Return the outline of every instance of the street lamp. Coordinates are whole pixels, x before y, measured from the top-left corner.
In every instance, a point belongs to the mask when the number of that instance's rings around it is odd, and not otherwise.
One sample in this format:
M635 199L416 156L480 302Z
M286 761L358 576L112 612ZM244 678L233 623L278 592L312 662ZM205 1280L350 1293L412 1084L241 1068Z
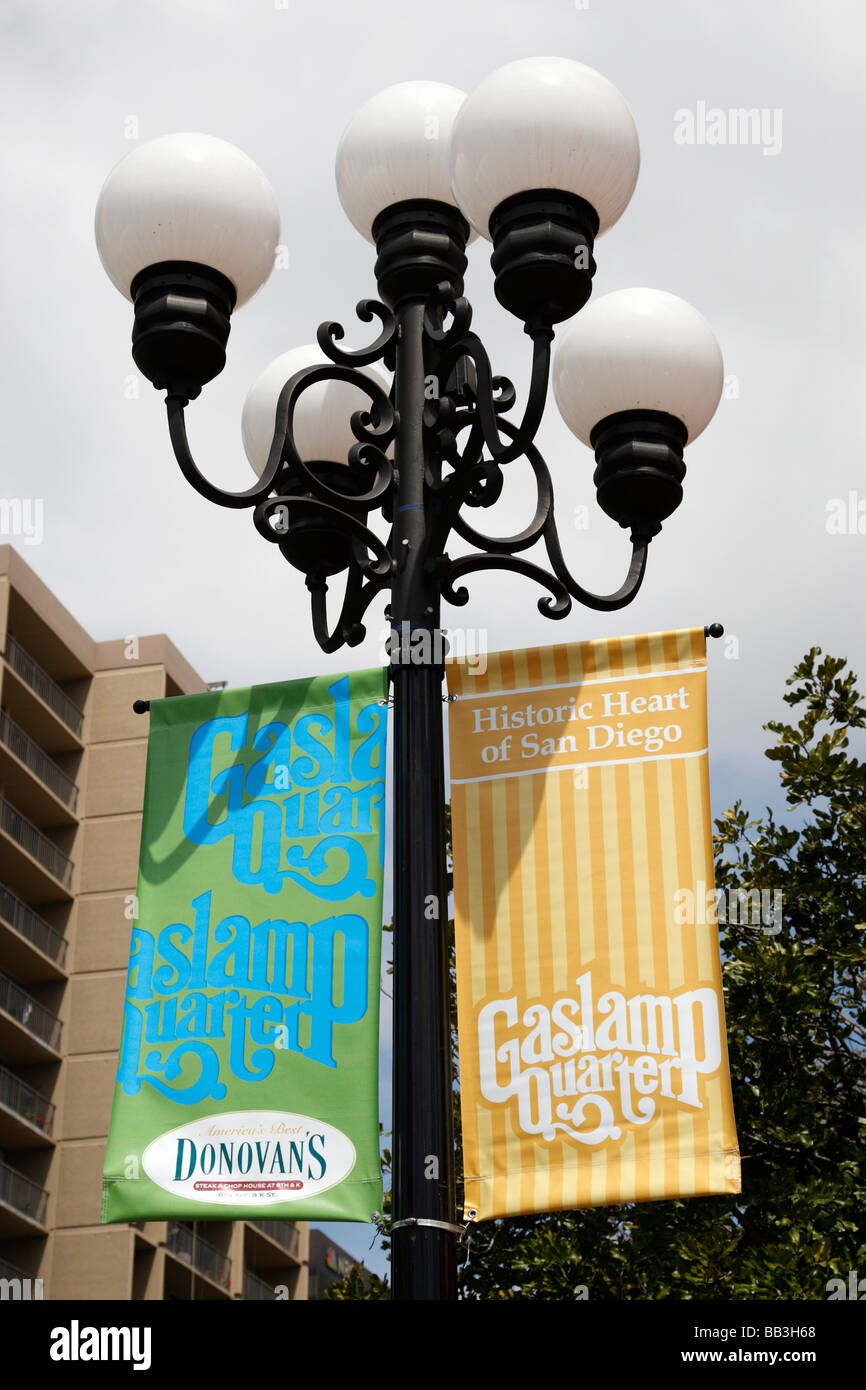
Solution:
M590 594L571 576L559 545L550 472L534 443L547 395L554 326L581 311L591 294L595 239L623 214L640 168L637 134L625 100L601 74L568 59L534 58L509 64L487 77L471 95L432 81L403 83L379 93L357 113L340 140L336 165L338 193L351 222L375 247L379 300L361 300L357 316L380 327L369 348L346 352L339 323L322 324L317 343L278 358L253 387L244 410L244 443L258 479L242 493L226 493L200 474L186 442L184 408L223 367L231 313L265 282L279 237L275 197L260 171L234 147L202 135L171 136L137 147L108 176L95 215L99 253L112 280L134 303L133 357L144 374L165 393L171 442L184 476L205 498L227 507L252 509L255 527L307 579L315 637L326 653L363 641L365 610L387 591L394 726L394 1060L392 1297L443 1300L456 1296L456 1237L448 984L440 604L468 602L463 579L477 570L504 569L523 574L547 591L537 604L544 617L562 619L576 601L603 612L627 606L642 584L649 543L682 498L683 447L707 425L722 393L722 356L704 319L679 298L653 290L621 290L596 301L565 333L554 364L555 401L572 431L595 450L597 498L605 512L631 534L632 554L626 579L614 594ZM516 393L508 380L494 374L463 294L466 243L474 232L492 241L495 296L523 324L532 344L531 378L521 419L510 420ZM495 504L519 460L533 500L529 524L512 536L487 536L469 518ZM336 580L342 588L338 614L329 617L327 595ZM469 543L469 553L449 555L453 538ZM525 557L543 544L547 567ZM379 512L388 526L383 536L369 525Z

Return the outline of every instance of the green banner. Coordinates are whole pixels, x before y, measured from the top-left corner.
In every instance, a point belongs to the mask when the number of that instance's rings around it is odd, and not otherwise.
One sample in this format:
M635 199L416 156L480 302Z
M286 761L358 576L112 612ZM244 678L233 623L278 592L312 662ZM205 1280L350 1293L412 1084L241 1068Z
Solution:
M124 1006L123 1031L103 1180L103 1221L266 1217L270 1219L368 1220L382 1205L378 1134L378 1011L385 808L386 671L370 671L152 701L137 899Z

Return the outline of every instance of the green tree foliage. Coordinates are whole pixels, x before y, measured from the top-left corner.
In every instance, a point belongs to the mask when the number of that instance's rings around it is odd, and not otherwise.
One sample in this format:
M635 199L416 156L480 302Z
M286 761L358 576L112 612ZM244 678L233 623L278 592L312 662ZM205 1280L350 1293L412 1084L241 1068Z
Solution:
M390 1296L389 1285L377 1275L363 1268L360 1264L355 1264L344 1278L326 1287L322 1295L323 1300L343 1301L350 1300L387 1300Z
M866 728L866 711L844 659L825 657L814 647L796 668L783 699L800 715L796 723L773 721L765 726L777 739L766 756L778 765L782 790L799 828L782 825L770 809L753 820L738 802L716 822L716 883L729 893L782 893L780 917L761 924L720 921L728 1046L742 1164L742 1194L562 1212L485 1223L472 1229L470 1244L461 1246L461 1297L471 1299L824 1299L829 1279L866 1271L866 1004L863 991L866 956L866 766L850 753L850 732Z

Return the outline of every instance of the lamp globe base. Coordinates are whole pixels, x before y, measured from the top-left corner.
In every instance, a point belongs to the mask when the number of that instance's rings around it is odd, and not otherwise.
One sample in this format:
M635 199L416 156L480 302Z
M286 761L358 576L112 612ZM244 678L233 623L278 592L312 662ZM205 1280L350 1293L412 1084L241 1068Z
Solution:
M555 190L523 191L503 201L491 214L489 228L494 247L490 262L495 275L495 293L499 303L522 321L551 325L572 317L589 299L596 266L592 252L600 221L593 207L580 197Z
M130 287L135 314L132 338L132 354L137 366L156 388L189 400L198 396L203 385L213 379L225 367L225 349L230 329L230 317L236 301L235 287L226 277L208 267L189 262L162 262L137 273Z
M433 199L413 199L397 203L383 210L374 221L372 228L378 254L374 270L382 301L393 310L406 300L427 301L440 283L449 285L452 299L458 298L463 293L463 277L466 267L465 245L471 229L459 209Z
M599 504L605 512L621 526L630 529L635 541L648 541L661 530L662 523L679 505L682 499L682 483L686 470L682 453L688 437L686 426L679 419L664 412L648 410L629 410L612 414L595 425L590 437L597 464L593 477Z
M287 505L287 516L282 527L283 537L279 542L279 549L289 563L309 578L321 580L345 571L353 559L353 534L349 526L341 526L339 516L325 508L336 505L329 501L323 509L314 504L321 500L309 484L304 485L296 475L283 481L295 495L309 501L310 505ZM352 493L362 493L366 485L363 479L352 473L347 465L331 462L305 462L305 467L318 481L345 496L349 507Z

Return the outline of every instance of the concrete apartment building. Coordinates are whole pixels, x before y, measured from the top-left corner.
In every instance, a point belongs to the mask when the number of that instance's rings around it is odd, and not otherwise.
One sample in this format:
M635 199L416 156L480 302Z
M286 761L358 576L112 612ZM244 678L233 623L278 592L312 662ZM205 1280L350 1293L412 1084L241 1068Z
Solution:
M136 887L148 719L133 712L132 702L205 690L207 686L164 635L96 642L84 631L11 546L0 546L0 923L0 1279L41 1279L45 1299L306 1299L308 1284L309 1224L280 1221L99 1224L102 1165L114 1084L131 922L130 899Z

